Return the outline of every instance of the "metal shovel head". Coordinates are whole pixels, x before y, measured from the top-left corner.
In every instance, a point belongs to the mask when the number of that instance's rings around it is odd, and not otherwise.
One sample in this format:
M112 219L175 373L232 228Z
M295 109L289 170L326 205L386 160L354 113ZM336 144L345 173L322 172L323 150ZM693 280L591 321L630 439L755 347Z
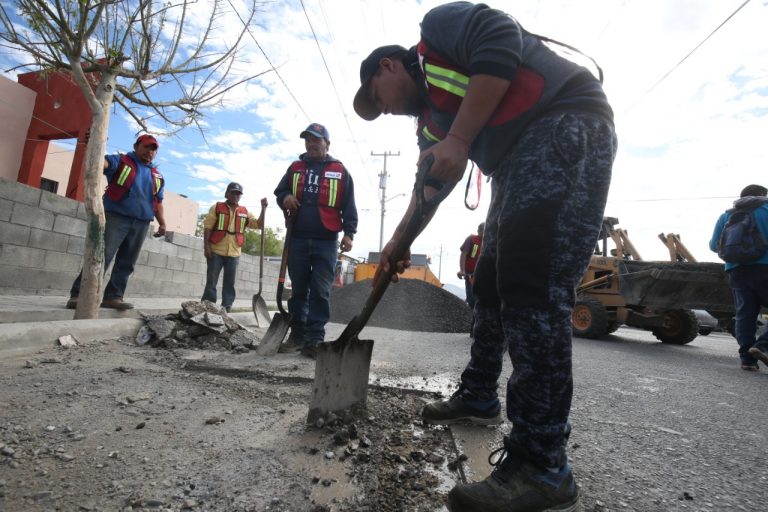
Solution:
M365 409L367 401L367 389L372 352L374 341L355 338L347 341L342 341L343 335L340 339L330 343L321 343L317 348L317 357L315 365L315 375L313 393L307 420L308 424L313 424L320 418L324 417L326 413L358 408Z
M252 299L252 307L258 327L262 328L268 326L271 321L269 313L265 302L263 298L259 295L255 294Z
M267 331L256 350L256 354L264 356L271 356L276 354L289 329L291 318L291 314L281 313L276 313L272 319Z

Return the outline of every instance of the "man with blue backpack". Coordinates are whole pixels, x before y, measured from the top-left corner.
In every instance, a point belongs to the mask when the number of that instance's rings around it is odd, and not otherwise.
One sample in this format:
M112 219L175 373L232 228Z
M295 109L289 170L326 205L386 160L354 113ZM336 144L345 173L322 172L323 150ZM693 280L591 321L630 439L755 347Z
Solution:
M725 261L725 269L728 274L736 308L735 325L735 336L739 345L739 352L742 370L755 372L759 371L758 360L768 366L768 329L756 339L757 324L756 320L762 307L768 307L768 196L768 188L753 184L744 188L734 206L719 217L710 242L710 249L718 253L719 257Z

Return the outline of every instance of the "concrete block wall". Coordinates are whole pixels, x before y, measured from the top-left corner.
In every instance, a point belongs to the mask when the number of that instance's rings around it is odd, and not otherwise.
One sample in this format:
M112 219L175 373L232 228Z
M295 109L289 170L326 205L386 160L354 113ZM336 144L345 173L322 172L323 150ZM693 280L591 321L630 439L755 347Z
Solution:
M68 296L71 285L81 269L86 223L86 211L83 203L12 181L0 179L0 295L55 295ZM201 238L170 232L164 238L153 238L150 233L144 243L135 271L128 284L125 297L175 297L196 298L202 295L205 282L206 265ZM259 269L259 258L244 254L240 258L236 288L239 298L247 298L258 291ZM274 300L280 263L265 261L261 295L268 301ZM220 299L221 277L218 290Z

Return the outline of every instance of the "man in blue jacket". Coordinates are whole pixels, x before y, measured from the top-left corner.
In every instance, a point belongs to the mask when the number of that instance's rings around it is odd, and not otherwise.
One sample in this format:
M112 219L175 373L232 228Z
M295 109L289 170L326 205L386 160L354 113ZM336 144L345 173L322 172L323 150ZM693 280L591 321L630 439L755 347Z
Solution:
M134 145L134 151L124 154L106 155L104 163L104 173L107 177L108 183L103 200L106 221L104 235L105 256L104 265L105 271L114 257L114 264L110 278L104 290L101 307L121 310L132 309L133 305L122 300L130 276L133 272L152 219L156 218L159 225L155 236L165 235L166 227L163 207L164 179L152 162L160 146L153 135L144 134L138 137ZM76 309L82 276L82 271L72 285L67 308Z
M361 86L354 99L354 109L361 118L371 121L383 113L416 117L420 162L429 156L434 158L427 184L431 188L455 185L462 178L470 158L492 181L493 191L486 221L481 255L475 271L475 327L470 361L461 376L460 388L450 399L427 404L421 414L426 423L447 424L464 421L487 425L502 421L497 389L505 351L509 352L514 370L507 384L506 414L513 425L489 477L480 482L456 485L449 493L448 506L451 511L572 511L578 507L578 490L566 454L573 387L571 355L571 316L576 288L591 257L600 229L617 145L611 110L600 81L586 68L556 54L544 42L544 38L526 32L513 17L482 4L455 1L430 10L421 21L421 40L409 50L395 45L377 48L360 64ZM381 255L383 270L416 205L414 198ZM396 269L401 272L409 264L407 256Z
M299 136L304 139L306 152L290 165L274 192L279 206L289 213L288 222L293 222L292 235L289 242L288 270L292 286L291 297L288 301L288 308L292 316L290 337L281 347L280 352L288 352L298 350L306 357L316 358L316 346L324 341L326 324L330 317L330 297L338 251L346 252L351 250L358 220L354 194L354 184L350 174L341 162L328 154L330 139L328 131L322 124L312 123ZM337 235L343 233L340 243Z
M728 274L736 308L735 325L735 336L738 343L742 370L755 372L759 370L758 359L768 366L768 329L756 339L757 324L756 319L762 307L768 307L768 250L754 261L740 264L725 261L725 269ZM752 184L743 189L738 200L734 201L734 208L725 212L719 217L709 244L711 250L718 252L724 227L733 213L740 209L751 210L761 235L768 241L768 188Z

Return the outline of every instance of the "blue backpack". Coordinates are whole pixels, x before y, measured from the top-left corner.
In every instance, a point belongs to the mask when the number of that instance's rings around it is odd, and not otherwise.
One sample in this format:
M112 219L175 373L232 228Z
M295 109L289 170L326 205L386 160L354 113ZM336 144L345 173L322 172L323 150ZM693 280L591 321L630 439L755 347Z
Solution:
M721 234L718 245L718 256L727 263L740 264L751 263L762 257L768 250L768 242L759 229L754 214L754 210L761 205L744 208L735 208L728 210L729 216Z

